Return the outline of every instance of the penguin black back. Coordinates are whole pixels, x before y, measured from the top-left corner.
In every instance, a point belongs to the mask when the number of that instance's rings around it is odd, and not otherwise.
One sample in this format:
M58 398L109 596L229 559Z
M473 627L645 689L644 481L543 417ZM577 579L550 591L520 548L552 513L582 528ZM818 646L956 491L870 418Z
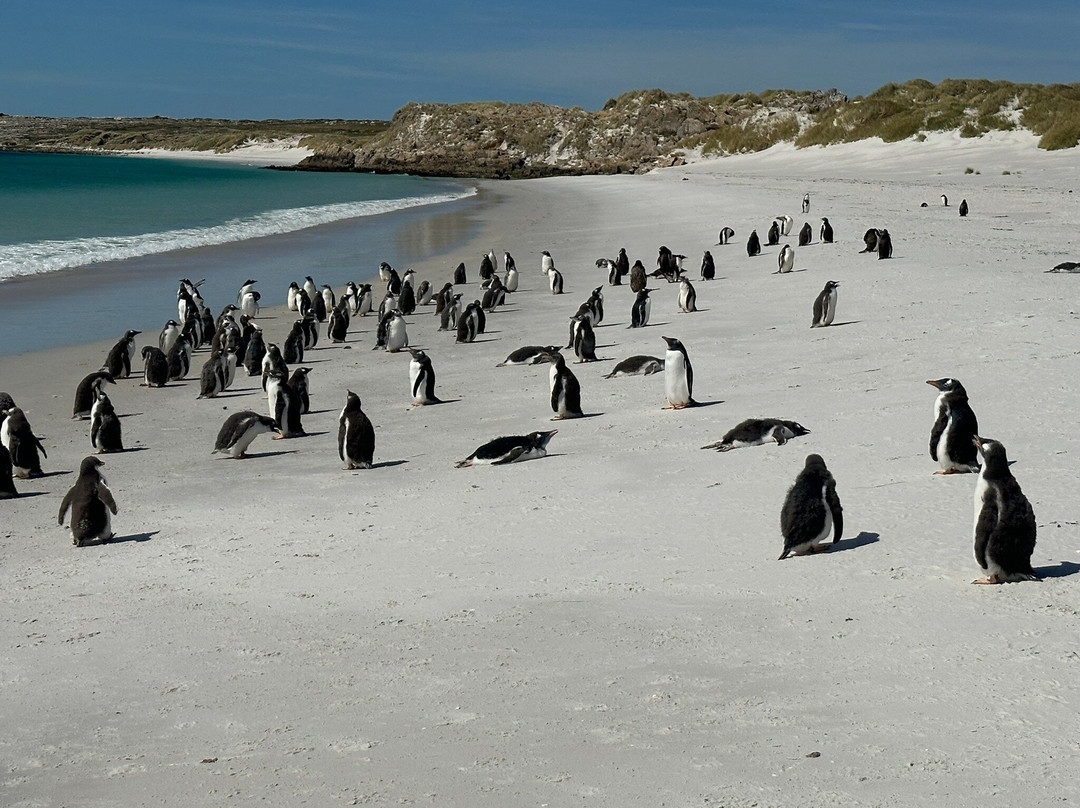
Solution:
M835 480L820 455L810 454L806 459L804 467L787 493L781 512L781 530L784 540L784 548L779 560L783 560L791 553L801 554L818 552L824 549L823 543L832 532L834 544L841 538L843 530L843 511L836 490Z

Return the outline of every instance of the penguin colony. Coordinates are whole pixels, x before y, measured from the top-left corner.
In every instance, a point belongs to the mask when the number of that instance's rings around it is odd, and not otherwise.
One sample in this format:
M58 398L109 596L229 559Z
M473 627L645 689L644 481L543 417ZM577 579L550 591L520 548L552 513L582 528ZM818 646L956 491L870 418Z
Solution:
M471 343L486 330L486 315L499 309L519 290L520 276L512 255L489 250L479 260L480 298L465 302L468 269L462 261L439 291L428 279L417 284L413 269L400 274L387 263L380 264L378 284L347 282L339 297L328 284L318 288L311 276L290 285L285 295L287 310L297 314L286 332L269 339L258 321L262 296L253 278L241 283L236 298L215 317L200 295L198 284L183 278L177 291L177 319L168 319L154 344L136 348L137 330L127 330L108 353L100 369L88 373L75 390L72 419L90 421L90 445L100 453L124 451L120 422L106 388L137 373L137 357L143 358L142 385L150 389L175 387L189 375L194 351L210 351L199 375L200 399L214 398L232 387L238 371L260 377L268 411L240 410L229 415L219 429L212 452L243 460L256 436L270 433L276 440L306 436L302 416L310 414L309 367L295 367L318 343L323 325L330 347L359 342L358 332L375 335L374 350L408 353L409 404L418 407L444 403L436 394L434 362L428 351L411 344L406 318L423 315L422 307L431 306L440 327L424 329L430 337L448 330L458 343ZM978 423L961 382L945 378L926 382L938 390L928 452L943 474L979 472L974 499L973 552L985 576L974 583L997 583L1035 579L1030 561L1037 536L1032 508L1012 476L1002 443L978 435ZM810 453L781 503L782 558L822 551L843 537L843 512L835 480L821 455ZM563 353L572 349L579 363L597 361L595 329L604 318L603 284L593 289L570 322L568 345L525 346L512 351L497 367L546 364L552 421L584 417L582 387ZM679 313L697 313L697 294L683 267L684 256L661 245L654 272L647 272L639 259L631 266L626 251L594 261L610 287L623 286L628 275L631 298L620 301L631 328L649 327L654 288L647 288L648 277L678 286L672 303ZM60 505L61 525L70 510L73 543L110 540L117 504L100 470L102 461L91 455L82 462L77 480ZM10 395L0 393L0 498L19 497L13 480L40 475L45 448ZM618 362L603 379L664 373L666 409L694 407L694 373L688 349L678 338L664 336L665 357L637 354ZM375 430L356 392L336 388L327 378L320 394L344 404L338 416L338 455L347 471L375 466ZM811 431L793 420L748 418L702 449L723 451L772 443L781 446ZM489 439L455 466L500 465L544 457L555 430ZM778 247L776 274L789 275L795 268L793 247L780 241L792 234L793 218L782 214L769 223L767 247ZM838 281L829 281L814 301L812 327L830 326L835 319ZM540 273L552 295L572 293L549 250L539 255ZM879 259L893 257L889 230L873 226L864 233L864 252L876 252ZM705 249L701 262L700 281L715 281L717 260ZM834 243L833 225L823 216L818 234L821 245ZM745 251L750 259L763 253L756 229L751 230ZM814 230L807 221L796 236L800 247L812 245ZM714 246L728 246L736 230L724 225ZM358 319L374 315L377 326L357 329ZM802 213L809 213L808 193L802 199ZM425 347L437 356L436 341Z

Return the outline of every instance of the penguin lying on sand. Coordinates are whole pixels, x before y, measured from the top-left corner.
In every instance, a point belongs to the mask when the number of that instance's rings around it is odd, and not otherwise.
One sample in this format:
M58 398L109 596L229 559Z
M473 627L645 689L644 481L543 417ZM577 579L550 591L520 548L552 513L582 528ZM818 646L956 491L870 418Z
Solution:
M462 468L485 464L500 465L544 457L547 453L546 446L558 430L543 432L534 432L524 436L510 436L497 438L476 449L470 456L456 464L455 468Z
M724 452L739 448L761 445L769 441L774 441L779 445L783 445L793 437L810 434L810 430L793 421L769 418L753 418L745 420L727 432L721 440L701 447L703 449L713 449Z

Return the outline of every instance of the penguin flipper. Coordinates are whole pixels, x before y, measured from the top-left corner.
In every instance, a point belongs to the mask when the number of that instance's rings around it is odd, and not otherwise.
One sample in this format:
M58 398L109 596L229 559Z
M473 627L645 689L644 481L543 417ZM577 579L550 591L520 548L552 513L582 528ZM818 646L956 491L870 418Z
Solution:
M345 461L345 451L344 453L346 430L345 422L343 420L339 422L338 439L339 460Z
M67 512L71 505L74 497L74 487L72 487L66 494L60 506L60 509L58 515L58 525L63 525Z
M492 465L501 465L511 463L517 460L525 452L525 447L521 446L516 446L510 450L506 456L492 463Z
M102 483L99 483L98 490L98 497L109 509L114 515L119 512L114 499L109 488Z
M938 417L933 426L930 437L929 448L929 452L931 457L934 461L938 461L937 451L937 447L948 421L948 417L947 413L943 411Z
M95 418L92 424L90 437L92 445L96 446L97 440L101 427L101 418Z
M840 540L843 532L843 508L836 492L835 481L830 477L829 481L826 486L825 496L827 504L830 509L832 515L834 528L833 534L833 542L834 544Z
M975 529L975 542L974 551L976 559L982 569L988 569L987 563L986 550L992 536L998 532L998 509L995 497L984 498Z

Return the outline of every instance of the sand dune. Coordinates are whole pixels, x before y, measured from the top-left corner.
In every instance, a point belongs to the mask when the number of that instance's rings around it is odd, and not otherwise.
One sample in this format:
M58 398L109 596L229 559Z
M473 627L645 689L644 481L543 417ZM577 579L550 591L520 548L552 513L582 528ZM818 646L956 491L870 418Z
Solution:
M48 448L47 477L18 483L24 498L2 503L3 715L1 802L8 805L281 804L888 806L1052 805L1080 797L1076 779L1080 547L1076 495L1080 288L1075 277L1043 271L1077 255L1074 159L973 140L958 161L947 149L868 145L702 162L650 174L483 184L494 200L469 248L415 265L420 279L442 282L461 259L470 267L465 299L479 297L476 270L488 247L514 254L522 285L474 344L455 344L428 309L408 318L410 341L432 356L444 405L409 408L408 355L373 351L375 318L355 322L347 348L322 343L308 357L313 402L305 439L255 441L245 462L211 458L215 434L229 412L266 407L255 377L217 399L197 401L197 378L154 391L124 379L111 391L131 452L104 457L119 509L116 542L76 550L54 520L89 443L87 422L69 420L76 382L103 361L107 345L0 359L0 387L13 395ZM936 392L923 382L948 375L964 381L983 433L1004 443L1038 520L1037 583L976 588L971 536L973 474L937 478L927 448ZM630 288L607 287L595 363L574 365L587 418L560 422L546 458L502 467L453 468L480 444L496 436L551 428L546 367L494 367L521 344L566 344L568 318L605 278L593 262L622 248L652 269L659 244L686 255L701 311L678 314L677 287L657 280L650 326L629 331ZM845 538L828 553L777 562L782 498L811 451L826 458L845 508ZM695 366L697 408L665 412L663 375L604 379L617 359L664 352L661 334L681 338ZM336 455L337 416L351 388L376 427L375 469L346 473ZM750 260L742 245L782 213L813 225L814 244L796 249L794 273L776 276L776 246ZM754 415L799 420L811 435L722 454L698 448ZM827 279L842 282L835 324L810 330L812 301ZM859 253L867 227L888 227L896 250L890 261ZM566 295L549 295L538 257L548 249L566 278ZM292 316L275 308L259 319L270 341L282 342ZM703 249L716 257L717 280L696 281ZM837 243L817 243L819 217L832 221ZM736 229L730 246L713 246L723 225Z

